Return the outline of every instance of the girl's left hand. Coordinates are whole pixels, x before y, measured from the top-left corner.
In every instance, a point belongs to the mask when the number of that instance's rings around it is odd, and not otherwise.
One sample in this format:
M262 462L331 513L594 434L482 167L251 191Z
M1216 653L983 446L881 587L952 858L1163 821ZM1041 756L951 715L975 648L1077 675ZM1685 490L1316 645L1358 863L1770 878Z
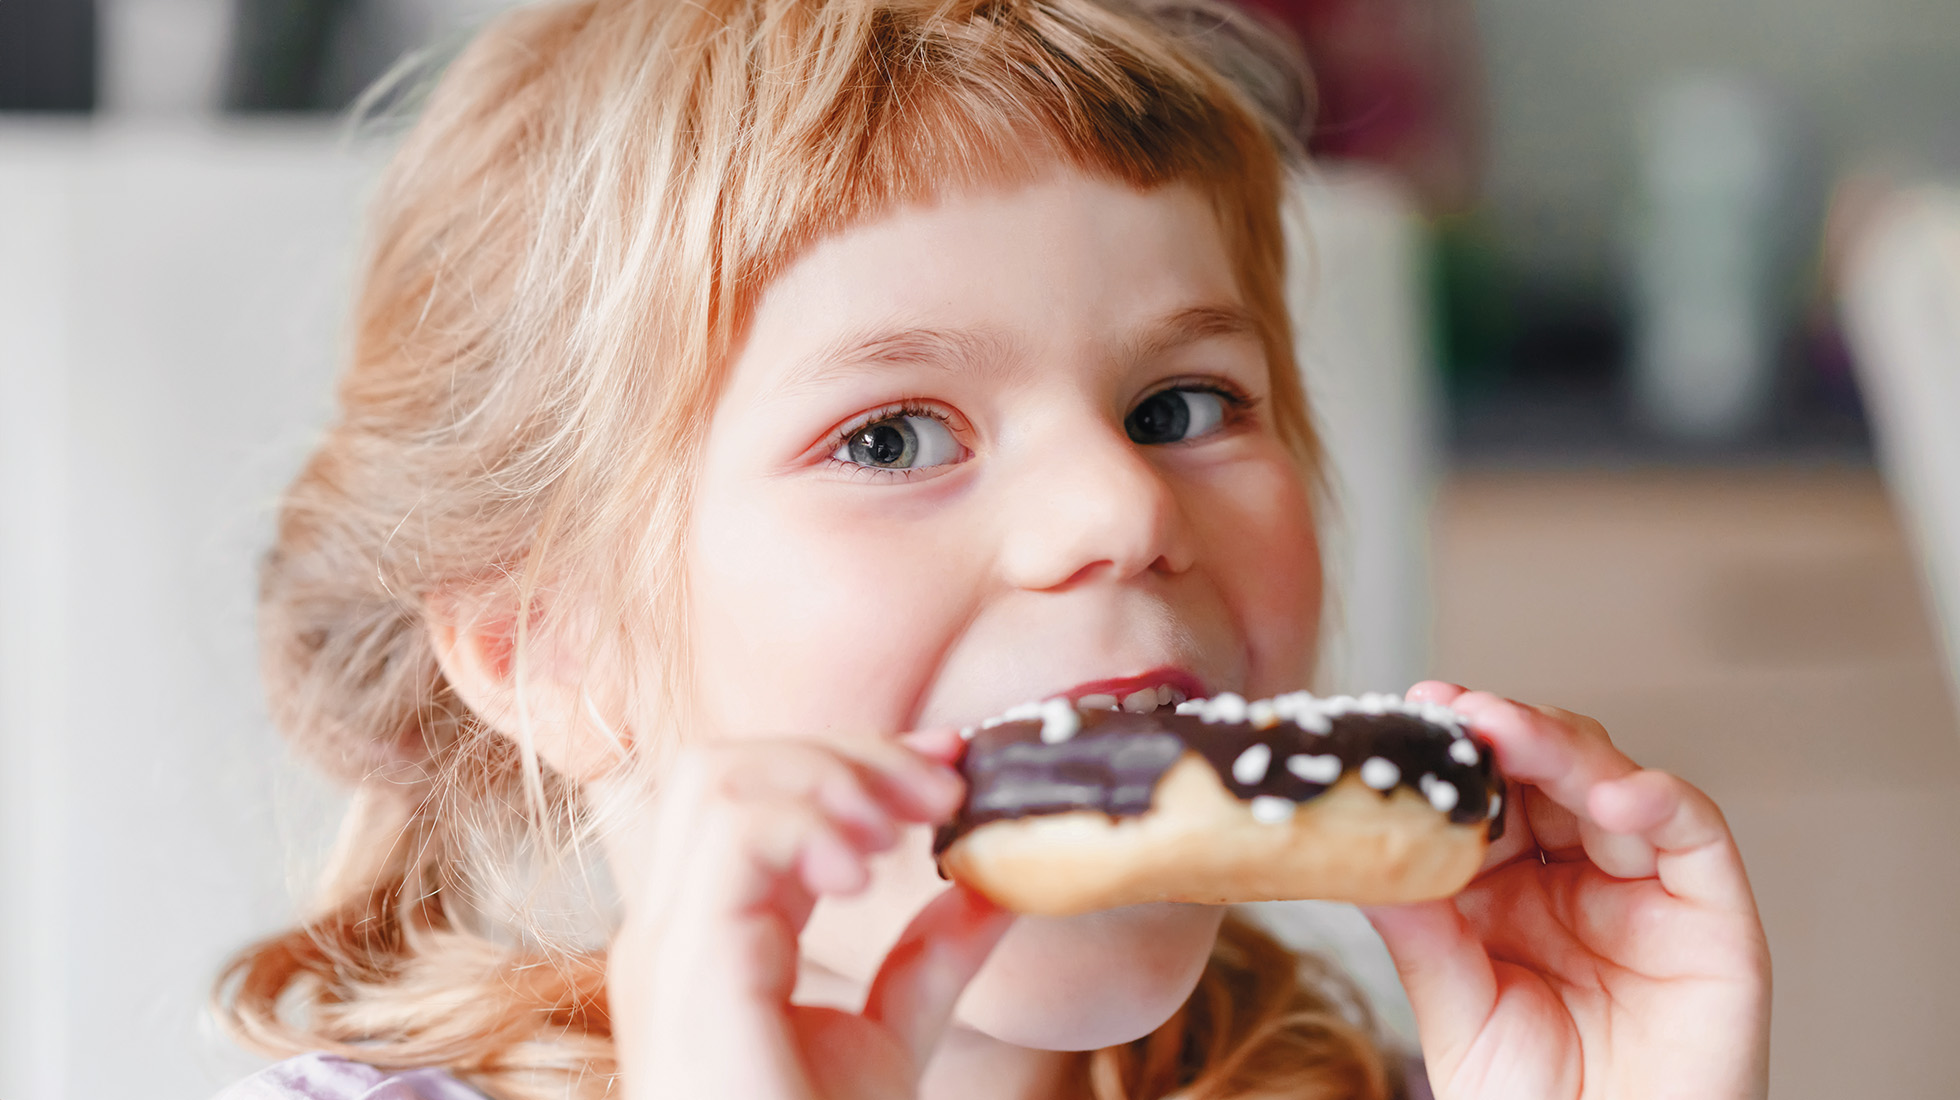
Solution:
M1556 708L1531 706L1446 684L1426 681L1407 697L1447 704L1492 743L1511 785L1505 830L1470 886L1455 899L1370 909L1368 915L1388 946L1413 1004L1430 1081L1438 1100L1760 1098L1766 1095L1770 967L1767 945L1737 847L1719 810L1704 793L1668 773L1641 769L1612 745L1600 723Z

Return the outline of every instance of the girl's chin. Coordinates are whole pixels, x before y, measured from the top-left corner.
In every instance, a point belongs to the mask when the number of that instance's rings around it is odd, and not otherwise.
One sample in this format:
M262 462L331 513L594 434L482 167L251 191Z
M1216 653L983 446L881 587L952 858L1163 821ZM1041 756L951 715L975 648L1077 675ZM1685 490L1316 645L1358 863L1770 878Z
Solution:
M962 997L957 1014L960 1024L1003 1042L1029 1048L1066 1051L1099 1049L1140 1038L1164 1023L1190 997L1207 961L1225 910L1220 907L1159 903L1064 918L1022 917L1014 923Z

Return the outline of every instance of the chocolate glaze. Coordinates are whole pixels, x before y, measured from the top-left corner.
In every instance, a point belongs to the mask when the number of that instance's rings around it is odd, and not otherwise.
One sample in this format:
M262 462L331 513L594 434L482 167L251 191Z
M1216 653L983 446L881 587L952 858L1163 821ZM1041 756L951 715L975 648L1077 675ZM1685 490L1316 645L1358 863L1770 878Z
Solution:
M1330 717L1331 730L1321 734L1284 719L1264 730L1245 722L1207 722L1197 715L1084 710L1079 732L1057 744L1043 741L1041 721L1008 722L974 732L961 766L969 785L966 800L951 822L939 829L934 850L940 853L965 833L990 822L1042 814L1087 810L1130 817L1149 810L1157 782L1187 750L1196 752L1214 768L1226 789L1243 800L1268 795L1304 803L1325 792L1333 784L1303 777L1287 764L1295 756L1324 758L1296 765L1315 779L1326 774L1328 755L1340 759L1340 779L1377 757L1396 767L1395 781L1380 792L1385 799L1400 785L1429 797L1432 783L1448 783L1457 794L1446 815L1453 824L1471 825L1488 819L1491 840L1502 834L1502 815L1491 815L1492 799L1504 790L1488 744L1481 739L1405 713L1349 713ZM1234 775L1234 765L1255 744L1271 750L1262 772L1246 783ZM1466 739L1476 747L1475 764L1465 764L1451 750L1455 743Z

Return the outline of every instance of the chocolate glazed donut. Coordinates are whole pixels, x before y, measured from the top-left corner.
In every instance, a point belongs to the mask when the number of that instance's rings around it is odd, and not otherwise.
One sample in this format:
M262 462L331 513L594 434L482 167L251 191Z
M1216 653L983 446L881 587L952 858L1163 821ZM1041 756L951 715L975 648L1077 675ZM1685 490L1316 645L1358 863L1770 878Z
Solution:
M1144 713L1079 708L1065 699L1025 705L970 732L962 769L970 784L964 806L935 839L941 871L1017 912L1062 915L1151 901L1230 903L1305 897L1382 904L1449 896L1467 884L1502 825L1503 781L1487 745L1446 708L1380 695L1320 699L1302 692L1249 703L1232 694Z

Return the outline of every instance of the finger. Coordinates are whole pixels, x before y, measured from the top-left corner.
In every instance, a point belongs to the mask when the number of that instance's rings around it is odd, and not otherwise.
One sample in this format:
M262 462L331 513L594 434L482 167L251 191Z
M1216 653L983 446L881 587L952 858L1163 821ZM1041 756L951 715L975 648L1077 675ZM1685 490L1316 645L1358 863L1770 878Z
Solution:
M1453 700L1467 693L1467 689L1459 685L1443 681L1427 680L1413 685L1405 694L1405 698L1412 701L1433 703L1448 706Z
M1562 860L1585 858L1579 817L1554 801L1537 787L1524 786L1519 788L1517 804L1527 822L1538 847L1549 859Z
M664 819L661 851L652 881L659 884L646 918L667 921L682 911L704 914L709 921L740 920L764 912L774 912L793 933L800 931L819 895L856 893L869 882L868 855L889 848L900 834L887 817L873 818L874 828L848 824L832 816L813 793L765 801L709 800L702 802L690 820L674 817Z
M1657 851L1644 837L1636 833L1617 832L1590 821L1584 821L1580 829L1583 842L1583 856L1604 872L1617 878L1630 879L1649 877L1655 873Z
M866 778L857 768L845 766L833 769L819 779L811 796L824 814L848 835L855 847L866 852L883 851L897 842L899 827L888 807L882 804L867 788Z
M959 997L1015 917L964 886L956 885L936 897L911 923L883 962L869 992L863 1015L884 1025L912 1051L915 1066L923 1069L950 1021Z
M1540 788L1551 800L1583 819L1588 819L1587 798L1593 786L1638 771L1635 764L1613 745L1597 722L1554 708L1534 708L1484 692L1467 692L1449 704L1478 733L1489 739L1508 778Z
M1469 924L1451 901L1442 900L1397 906L1366 907L1362 910L1384 941L1414 1009L1421 1047L1434 1066L1450 1063L1470 1045L1496 1005L1497 983L1491 960Z
M790 803L745 813L735 827L742 832L736 859L730 862L725 880L729 910L740 912L766 906L781 911L798 933L818 895L856 893L869 879L865 853L848 833L815 807L804 803ZM788 898L798 899L794 905L784 905Z
M658 885L629 910L615 943L638 943L654 953L643 972L663 975L661 986L693 987L694 980L717 980L731 999L720 1010L761 1011L787 997L796 980L795 939L814 908L816 894L831 885L848 856L848 845L839 834L816 840L823 820L808 806L773 806L765 810L709 802L691 822L668 818L663 824L676 826L651 881Z
M1654 850L1644 839L1600 827L1591 817L1587 799L1595 786L1634 772L1638 767L1612 744L1601 724L1589 718L1551 706L1529 706L1483 692L1470 692L1455 700L1452 707L1491 741L1508 776L1529 785L1525 791L1526 816L1548 860L1565 861L1588 859L1615 877L1636 878L1652 873Z
M1647 877L1653 873L1655 851L1651 844L1639 836L1608 829L1596 823L1589 811L1575 815L1581 846L1579 853L1562 851L1552 858L1564 860L1586 858L1614 877L1629 878ZM1610 739L1600 722L1550 705L1532 708L1575 730L1585 741L1609 749L1614 757L1637 769L1631 760L1612 746ZM1587 796L1589 808L1592 794L1589 790Z
M735 804L766 813L773 808L791 805L811 805L851 838L853 845L868 851L881 851L897 841L899 813L875 792L876 782L866 767L839 753L798 746L774 755L750 753L724 765L727 769L717 788Z
M821 742L773 739L739 747L733 760L723 764L727 790L745 800L798 798L827 788L842 808L850 799L846 785L854 782L885 815L912 822L935 822L950 816L963 796L964 783L951 768L926 758L887 739L864 737Z
M835 895L846 896L856 894L869 884L870 872L863 851L854 838L848 837L841 830L820 825L805 827L796 859L796 872L804 888L813 896Z
M1512 806L1503 835L1491 845L1479 870L1480 875L1525 858L1538 859L1541 851L1549 858L1561 859L1582 858L1580 824L1577 817L1528 785L1512 783L1506 792L1506 800ZM1472 693L1462 686L1448 681L1426 680L1413 685L1404 695L1409 700L1451 707L1472 694L1492 698L1488 693Z
M663 885L640 898L641 919L660 923L676 909L712 911L723 916L773 910L793 929L800 929L817 895L856 893L869 882L868 856L891 847L900 836L895 808L876 797L876 769L828 747L773 743L682 754L664 787L660 819L654 824L654 872L647 881ZM675 891L670 884L692 879L693 888Z
M1527 856L1535 860L1539 842L1536 831L1540 814L1526 811L1524 800L1531 788L1512 784L1504 791L1503 798L1512 807L1506 820L1503 835L1491 844L1479 869L1480 876ZM1469 693L1465 687L1451 682L1436 680L1424 680L1410 687L1404 697L1411 701L1449 706Z
M948 726L925 729L901 735L898 739L899 744L931 760L949 766L955 765L964 754L966 742L956 728Z
M1657 875L1663 888L1675 897L1740 912L1753 912L1755 904L1737 846L1719 808L1705 793L1670 773L1648 769L1602 785L1591 794L1592 814L1604 829L1636 836L1654 852L1650 873Z
M869 738L838 742L836 749L861 769L867 788L880 803L901 819L922 823L936 823L949 819L964 797L965 783L950 764L917 751L897 741L884 738Z

